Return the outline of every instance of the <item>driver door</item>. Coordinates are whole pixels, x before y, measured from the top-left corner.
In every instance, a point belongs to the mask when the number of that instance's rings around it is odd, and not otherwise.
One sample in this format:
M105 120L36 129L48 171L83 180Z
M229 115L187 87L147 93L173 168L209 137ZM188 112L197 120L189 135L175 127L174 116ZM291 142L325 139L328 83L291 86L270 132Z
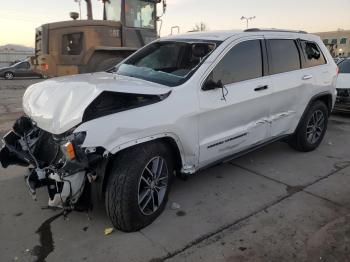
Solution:
M230 47L226 49L226 54L222 55L210 70L204 84L211 80L211 83L222 83L223 87L207 91L203 91L203 87L199 94L200 106L199 127L199 145L200 149L199 164L202 167L260 143L267 139L270 126L268 122L271 100L271 82L270 78L267 74L267 64L265 43L263 38L259 39L258 38L241 40L233 43Z

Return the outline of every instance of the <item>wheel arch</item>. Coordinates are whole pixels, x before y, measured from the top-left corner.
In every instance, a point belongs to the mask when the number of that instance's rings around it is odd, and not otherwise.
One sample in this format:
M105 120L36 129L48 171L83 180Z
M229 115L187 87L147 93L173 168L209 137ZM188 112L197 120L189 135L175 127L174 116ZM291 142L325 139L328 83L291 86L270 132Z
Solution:
M98 194L100 198L103 198L105 193L109 177L111 173L113 162L122 154L133 148L141 146L147 143L156 142L161 142L165 144L169 149L172 155L174 160L174 164L176 172L180 172L183 166L185 161L182 146L180 142L176 137L167 134L161 137L156 136L145 138L141 140L137 140L130 142L127 146L119 147L120 149L114 152L105 160L103 162L99 168L98 173L99 173Z
M328 110L328 114L331 114L333 107L333 97L331 93L329 92L322 92L312 97L306 107L300 119L296 129L297 130L303 121L308 111L312 105L314 103L317 101L322 101L327 106Z

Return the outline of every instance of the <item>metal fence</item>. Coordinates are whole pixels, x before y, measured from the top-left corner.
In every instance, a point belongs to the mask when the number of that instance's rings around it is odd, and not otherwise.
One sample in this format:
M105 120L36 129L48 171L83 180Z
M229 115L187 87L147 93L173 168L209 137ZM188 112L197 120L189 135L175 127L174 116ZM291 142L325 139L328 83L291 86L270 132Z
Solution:
M34 55L34 52L28 51L0 51L0 67L8 66L9 65L15 62L24 60Z

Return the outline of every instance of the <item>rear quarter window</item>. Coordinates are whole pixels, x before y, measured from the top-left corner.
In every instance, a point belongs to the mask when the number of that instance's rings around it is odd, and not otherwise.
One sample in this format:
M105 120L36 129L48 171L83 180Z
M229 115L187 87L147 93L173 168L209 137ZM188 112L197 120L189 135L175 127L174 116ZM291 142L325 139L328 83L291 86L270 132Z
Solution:
M267 41L268 45L269 53L269 68L270 74L275 74L287 72L297 70L301 68L300 54L295 40L283 39L272 39Z
M302 40L300 40L301 47L305 58L305 64L302 66L305 68L317 66L322 65L327 63L323 53L322 52L319 46L314 42Z

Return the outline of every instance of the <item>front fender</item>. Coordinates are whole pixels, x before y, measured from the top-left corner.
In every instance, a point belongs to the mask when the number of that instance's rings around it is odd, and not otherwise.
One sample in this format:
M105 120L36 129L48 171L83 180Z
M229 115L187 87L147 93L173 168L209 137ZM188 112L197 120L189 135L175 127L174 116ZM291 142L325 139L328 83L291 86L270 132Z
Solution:
M137 139L135 139L119 145L115 145L110 152L111 154L115 154L125 149L130 147L159 139L166 138L171 138L176 144L181 156L182 163L185 163L185 159L184 152L181 142L177 135L170 132L168 133L162 133L149 136Z
M171 133L161 133L163 134L158 134L131 141L117 146L111 151L109 157L104 159L97 165L95 170L99 178L97 181L96 186L97 194L100 199L103 199L103 195L106 189L107 184L110 173L115 157L117 157L119 152L121 152L126 149L137 145L140 146L145 143L157 140L164 140L168 143L170 138L173 148L175 145L178 152L177 160L179 156L181 159L181 165L180 167L182 172L189 166L185 164L185 156L183 148L180 140L175 134Z

